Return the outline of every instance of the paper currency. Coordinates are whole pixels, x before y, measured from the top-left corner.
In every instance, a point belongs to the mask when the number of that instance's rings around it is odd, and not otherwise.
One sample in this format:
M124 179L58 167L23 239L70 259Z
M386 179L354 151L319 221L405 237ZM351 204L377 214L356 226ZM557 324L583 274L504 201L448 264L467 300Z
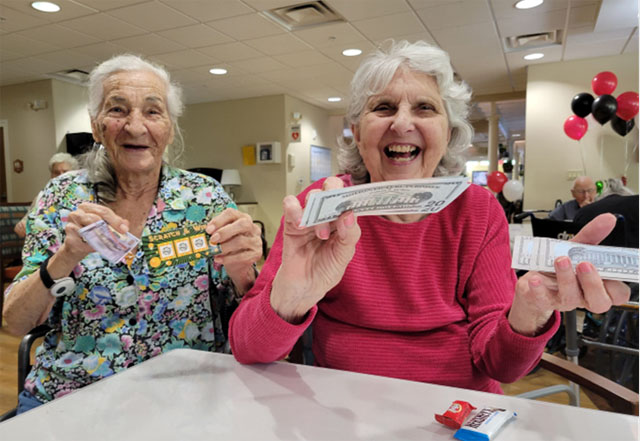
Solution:
M569 256L574 267L579 263L585 261L592 263L603 279L637 282L639 281L639 253L638 249L605 246L591 245L543 237L519 236L515 238L512 260L512 268L517 269L550 272L555 273L553 261L560 256Z
M104 257L112 263L117 263L129 252L136 247L140 240L128 232L122 235L103 220L101 220L82 228L77 232L82 236L85 241Z
M444 178L431 178L410 180L388 181L369 184L363 184L340 189L311 193L307 201L302 217L301 226L311 226L335 220L345 211L351 210L358 215L378 215L428 213L435 213L442 210L465 190L469 185L466 177L446 177Z

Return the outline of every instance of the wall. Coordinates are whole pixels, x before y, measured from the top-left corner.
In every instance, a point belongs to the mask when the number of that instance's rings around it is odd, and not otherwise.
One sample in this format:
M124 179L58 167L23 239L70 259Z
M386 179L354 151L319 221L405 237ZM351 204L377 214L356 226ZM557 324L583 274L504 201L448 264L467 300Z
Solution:
M40 81L0 87L0 120L7 121L9 136L8 167L7 180L11 180L11 191L8 195L8 202L20 202L31 201L44 186L49 179L48 160L56 151L56 142L52 85L51 79ZM29 108L29 103L35 100L45 100L49 106L45 109L35 111ZM18 159L24 161L24 171L18 174L13 171L12 162Z
M285 158L284 150L285 146L284 117L285 97L281 95L245 99L195 104L187 106L185 113L179 121L184 134L186 146L184 164L185 168L201 167L228 168L235 168L239 170L243 185L235 191L236 200L241 202L254 201L259 203L251 215L265 223L267 242L272 245L282 212L282 200L286 193ZM283 161L279 164L264 164L245 166L242 160L242 146L269 141L279 141L282 145Z
M564 133L563 123L572 113L570 106L571 99L577 94L583 92L593 93L590 80L600 71L610 71L618 77L618 85L614 92L614 97L625 91L638 91L638 54L577 60L565 62L534 65L529 67L528 74L526 108L526 133L524 209L551 209L555 200L559 198L566 201L571 199L570 189L572 181L567 179L567 170L584 170L586 165L586 173L596 180L622 176L627 165L628 187L638 194L638 155L631 152L638 142L637 128L624 138L615 133L607 122L603 127L589 115L587 119L589 126L587 133L579 142L571 139Z
M287 162L286 193L295 195L299 193L311 184L310 177L310 151L311 145L330 148L332 152L332 173L337 174L337 163L336 159L337 145L336 139L339 133L330 124L330 118L327 111L293 97L285 95L285 108L284 112L285 134L290 141L290 128L293 122L293 113L298 111L303 117L297 122L301 127L301 136L299 142L288 142L286 152L283 151L283 163L287 160L286 154L291 155L296 166L291 168Z
M91 132L90 118L88 112L88 96L86 87L53 79L52 84L53 107L55 127L55 140L58 152L67 152L65 136L67 133L86 132Z

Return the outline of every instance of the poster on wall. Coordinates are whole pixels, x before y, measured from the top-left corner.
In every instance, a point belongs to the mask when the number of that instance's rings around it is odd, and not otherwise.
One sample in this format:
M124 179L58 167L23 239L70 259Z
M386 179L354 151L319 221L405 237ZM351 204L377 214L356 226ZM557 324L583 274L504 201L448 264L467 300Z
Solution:
M329 148L319 146L311 145L310 156L310 181L313 182L322 178L332 175L331 166L331 149Z

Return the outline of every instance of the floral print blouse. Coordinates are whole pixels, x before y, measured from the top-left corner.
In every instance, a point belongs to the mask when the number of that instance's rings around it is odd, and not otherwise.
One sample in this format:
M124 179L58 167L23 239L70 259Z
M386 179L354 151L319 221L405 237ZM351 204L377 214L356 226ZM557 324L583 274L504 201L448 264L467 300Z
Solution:
M25 389L44 403L174 348L190 348L211 351L221 351L226 342L218 310L211 312L209 288L210 282L217 285L219 295L214 305L235 300L232 285L223 268L205 257L186 263L156 268L150 266L139 246L133 260L112 264L97 253L88 254L74 269L75 293L57 299L47 321L52 328L36 351L36 361L25 382ZM216 181L208 177L164 165L157 197L144 227L143 236L174 230L184 226L205 224L218 213L235 205ZM23 269L15 280L23 280L38 270L41 263L60 248L64 240L67 215L83 202L95 202L96 196L84 170L65 174L49 182L27 222L27 236L23 252ZM4 295L11 296L12 284Z

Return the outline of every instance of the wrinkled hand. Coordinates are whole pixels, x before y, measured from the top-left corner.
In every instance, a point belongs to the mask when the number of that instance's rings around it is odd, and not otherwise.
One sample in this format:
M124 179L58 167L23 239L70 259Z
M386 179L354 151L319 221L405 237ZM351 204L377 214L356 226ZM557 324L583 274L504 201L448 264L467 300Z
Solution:
M62 252L75 261L79 261L87 255L95 251L89 244L85 242L78 232L82 228L98 221L103 220L119 232L125 234L129 229L129 221L119 216L109 208L105 206L92 203L81 203L74 212L69 213L68 221L65 227L65 233L66 237L62 246L58 253Z
M514 331L527 335L533 335L548 321L554 310L568 311L578 308L584 308L595 313L603 313L609 310L612 305L619 305L628 301L630 294L630 288L622 282L602 279L593 265L588 262L580 262L574 271L570 259L565 256L556 258L554 264L556 274L542 273L534 271L529 272L519 279L516 285L515 297L509 315L509 321ZM588 223L571 241L588 244L598 244L615 228L616 218L610 214L603 214Z
M223 252L213 258L215 262L224 265L228 274L240 292L245 292L252 284L255 278L253 266L260 258L262 254L262 246L261 231L249 215L232 208L228 208L208 222L206 229L207 233L211 235L210 244L219 244Z
M348 264L353 257L361 232L353 212L345 212L335 221L310 227L299 227L303 211L298 199L293 196L288 196L283 200L284 218L282 263L272 285L271 306L283 319L292 323L299 322L310 309L332 288L341 280ZM344 187L340 178L331 177L324 182L322 191Z

